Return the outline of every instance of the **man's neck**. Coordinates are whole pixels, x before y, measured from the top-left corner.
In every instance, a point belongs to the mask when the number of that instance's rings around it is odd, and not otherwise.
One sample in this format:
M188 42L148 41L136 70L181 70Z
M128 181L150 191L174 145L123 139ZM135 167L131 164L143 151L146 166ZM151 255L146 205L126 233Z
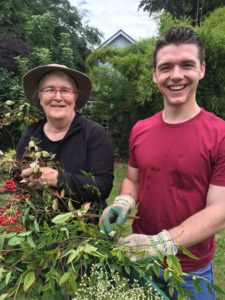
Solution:
M179 106L175 107L167 106L163 108L162 115L163 121L169 124L175 124L184 122L189 120L196 116L201 110L201 108L195 102L195 105L190 106L192 107L183 106Z

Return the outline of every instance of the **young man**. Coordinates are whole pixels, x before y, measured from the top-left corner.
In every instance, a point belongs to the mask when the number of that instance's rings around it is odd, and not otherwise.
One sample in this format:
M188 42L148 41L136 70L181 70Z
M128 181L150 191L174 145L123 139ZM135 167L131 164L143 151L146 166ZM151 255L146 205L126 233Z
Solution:
M137 123L132 130L130 138L130 155L126 177L122 183L120 193L112 205L104 210L100 220L100 225L106 233L111 231L110 223L115 221L119 224L123 223L137 202L138 210L137 215L141 218L133 220L133 234L120 240L120 244L132 248L136 251L144 248L149 250L150 255L155 256L155 251L160 250L166 255L173 254L179 256L184 273L198 274L213 282L212 261L215 246L214 235L225 228L225 122L221 119L199 107L196 101L196 90L200 79L204 77L205 70L204 51L200 38L192 29L181 27L171 27L161 40L157 41L154 56L153 78L163 96L164 104L164 109L153 116ZM195 299L216 299L207 291L206 284L202 284L202 292L200 296L192 286L190 277L184 286L196 294ZM195 260L183 255L179 249L179 245L186 247L200 259Z

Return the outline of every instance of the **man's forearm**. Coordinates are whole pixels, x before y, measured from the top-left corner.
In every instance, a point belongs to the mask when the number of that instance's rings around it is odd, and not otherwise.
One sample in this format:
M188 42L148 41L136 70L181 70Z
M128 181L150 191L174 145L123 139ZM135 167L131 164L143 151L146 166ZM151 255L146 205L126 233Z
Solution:
M136 204L138 201L138 196L139 184L137 183L135 183L128 178L126 177L123 181L120 188L120 195L128 195L132 197Z
M187 219L178 226L168 230L173 240L177 243L187 248L197 244L205 240L214 235L225 228L225 211L222 210L220 206L212 205L200 211Z

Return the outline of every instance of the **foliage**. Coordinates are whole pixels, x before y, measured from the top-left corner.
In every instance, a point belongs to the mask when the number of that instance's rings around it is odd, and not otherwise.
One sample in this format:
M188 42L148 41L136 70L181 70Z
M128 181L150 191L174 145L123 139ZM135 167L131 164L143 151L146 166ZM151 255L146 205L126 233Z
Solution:
M214 113L223 119L225 119L225 87L223 83L225 82L225 59L224 61L225 53L225 18L224 20L225 7L223 7L214 11L204 22L201 27L196 30L199 34L202 40L206 50L206 71L204 79L200 83L197 95L197 97L199 104L208 110Z
M152 67L152 60L151 56L154 48L155 39L148 39L131 45L124 49L118 49L109 47L96 49L87 59L87 66L89 70L89 74L93 82L93 94L95 101L94 106L91 110L90 117L95 119L95 116L100 116L109 119L109 133L113 141L116 155L123 158L128 158L128 141L131 128L138 119L148 116L156 111L162 104L159 100L159 92L153 84L151 71ZM157 95L154 97L151 95Z
M120 276L121 281L125 282L123 277L131 278L133 273L139 279L146 275L150 280L153 273L158 274L160 266L164 265L164 257L159 252L156 260L151 260L146 264L145 259L137 260L136 256L142 257L145 253L144 249L128 259L125 251L117 247L117 240L123 233L123 226L114 226L115 236L107 236L99 231L97 227L90 222L91 218L99 217L90 212L90 203L86 203L76 210L73 206L73 199L66 198L63 190L59 195L56 191L48 188L43 181L43 188L39 191L29 188L20 179L20 174L14 168L20 169L22 163L23 167L29 166L33 168L33 179L40 177L40 165L46 165L56 167L51 154L40 150L36 141L31 141L26 151L31 161L18 162L12 159L7 162L14 167L13 177L6 182L0 195L1 202L0 229L0 287L1 299L53 299L70 299L75 293L80 292L80 285L84 284L85 278L95 276L91 272L91 266L95 265L98 269L106 271L108 276ZM180 278L183 274L178 259L174 256L168 256L164 272L164 277L168 279L171 275L170 284L171 293L174 287L178 288L181 300L186 291L179 287L179 283L184 281ZM68 212L62 213L57 206L58 200L67 203ZM6 164L6 157L1 157L4 161ZM125 285L124 292L128 291Z
M217 234L216 237L216 249L214 255L213 261L214 277L215 283L219 286L223 287L224 286L225 278L225 267L224 269L225 253L224 251L225 247L225 230L223 230L223 231ZM225 298L221 295L217 295L217 300L222 300Z
M0 99L0 111L1 115L5 112L2 103L8 100L14 100L18 104L20 100L21 107L26 106L21 84L21 78L28 70L39 65L43 65L51 63L57 63L81 70L85 70L84 62L87 56L91 52L90 48L100 43L100 33L97 29L82 22L83 15L67 0L28 0L23 1L19 0L11 1L2 0L0 4L0 63L5 67L0 69L1 78L0 83L1 94ZM5 150L9 147L14 147L26 125L21 118L18 123L12 124L8 127L4 126L0 132L0 138L5 141L0 146ZM29 114L34 110L29 109ZM36 115L30 118L35 119ZM5 139L10 135L10 139ZM20 110L20 118L22 113Z
M207 0L184 0L180 1L170 0L166 1L150 0L141 0L139 5L139 9L141 8L145 11L149 13L149 15L159 11L164 10L169 13L175 18L182 19L191 17L193 25L200 25L202 22L204 17L208 15L208 14L216 9L216 8L225 6L225 0L213 0L215 1Z
M53 52L52 61L57 62L59 59L60 50L58 50L58 44L62 38L61 33L68 34L70 40L71 46L73 66L81 70L84 70L84 63L85 59L90 52L90 47L99 44L101 33L95 28L81 22L83 17L82 12L78 12L77 8L71 5L68 0L28 0L24 1L18 0L2 0L0 6L1 15L0 20L1 28L0 32L8 33L10 38L19 37L28 44L30 48L45 48L52 52ZM36 66L35 64L31 66Z
M109 121L109 132L112 138L117 155L124 157L127 155L124 150L128 145L128 138L131 128L137 120L146 118L156 113L162 109L163 105L162 95L160 93L152 78L152 71L153 67L152 60L156 39L153 38L134 43L123 49L112 48L108 47L104 48L99 48L93 51L86 61L90 76L93 82L93 95L95 100L94 106L88 114L93 118L98 115L98 120L108 117ZM197 93L197 100L200 106L224 119L225 119L225 97L224 84L225 68L223 56L225 56L224 41L225 35L224 12L224 8L219 8L208 17L204 21L200 27L193 28L200 36L203 41L206 51L206 71L205 78L200 81ZM191 27L189 18L179 19L175 19L168 12L164 12L157 15L160 36L166 32L172 25ZM120 119L127 118L127 125L123 122L117 123L118 116Z
M182 26L187 27L187 26L195 30L192 26L190 17L178 18L173 17L169 12L165 11L161 11L161 12L154 14L154 19L157 24L159 36L163 36L170 27L177 26Z
M7 146L9 143L9 137L10 137L12 145L11 147L14 148L18 141L20 137L22 132L26 129L26 127L39 120L42 116L41 112L34 107L28 103L21 100L17 101L8 100L0 104L0 110L2 115L0 121L0 137L6 135L7 137ZM19 99L19 95L22 91L20 86L14 86L14 93L17 93ZM2 149L4 149L4 143L1 144Z
M20 0L2 0L0 3L0 10L1 14L0 21L0 32L10 32L12 33L12 37L23 37L23 33L24 33L23 27L25 23L31 14L31 8L29 4L30 1L24 0L26 1Z

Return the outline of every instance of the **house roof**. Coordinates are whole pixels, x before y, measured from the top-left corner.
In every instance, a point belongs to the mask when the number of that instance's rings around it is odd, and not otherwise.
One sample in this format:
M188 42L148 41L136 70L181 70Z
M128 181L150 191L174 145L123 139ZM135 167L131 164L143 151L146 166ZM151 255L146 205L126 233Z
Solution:
M136 41L122 30L121 29L117 32L114 35L108 39L103 43L102 42L101 46L105 47L111 44L117 39L121 36L125 39L130 43L132 43Z

